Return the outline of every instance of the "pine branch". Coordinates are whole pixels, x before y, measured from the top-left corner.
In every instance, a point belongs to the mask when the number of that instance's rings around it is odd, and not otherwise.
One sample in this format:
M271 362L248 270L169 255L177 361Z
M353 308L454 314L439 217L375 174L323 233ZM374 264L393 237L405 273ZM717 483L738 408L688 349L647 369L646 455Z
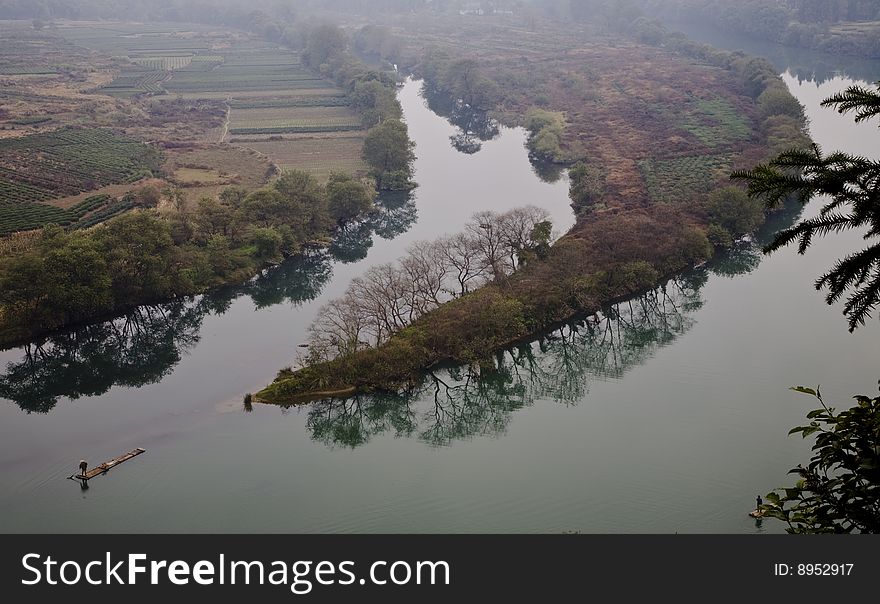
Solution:
M855 112L855 122L861 122L876 116L880 114L880 88L874 91L856 84L849 87L844 91L831 96L820 103L824 107L834 107L839 113L844 114Z

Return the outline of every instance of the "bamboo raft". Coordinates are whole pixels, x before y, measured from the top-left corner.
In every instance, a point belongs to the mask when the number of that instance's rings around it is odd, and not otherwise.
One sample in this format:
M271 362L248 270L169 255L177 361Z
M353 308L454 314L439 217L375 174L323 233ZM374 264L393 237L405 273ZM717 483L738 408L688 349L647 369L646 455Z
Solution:
M143 453L145 453L145 449L141 448L136 448L129 452L104 462L99 465L87 470L85 474L75 474L68 477L68 479L75 480L80 480L87 481L97 476L107 473L110 469Z

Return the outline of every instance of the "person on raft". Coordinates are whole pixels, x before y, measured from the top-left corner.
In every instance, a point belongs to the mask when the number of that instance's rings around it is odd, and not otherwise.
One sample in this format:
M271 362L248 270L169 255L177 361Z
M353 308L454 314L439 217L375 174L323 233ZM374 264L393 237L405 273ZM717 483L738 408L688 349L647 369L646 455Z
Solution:
M756 498L756 510L760 511L759 510L763 503L762 497L759 494Z
M88 465L86 461L87 460L81 460L79 464L80 474L81 476L85 476L86 474L87 469Z

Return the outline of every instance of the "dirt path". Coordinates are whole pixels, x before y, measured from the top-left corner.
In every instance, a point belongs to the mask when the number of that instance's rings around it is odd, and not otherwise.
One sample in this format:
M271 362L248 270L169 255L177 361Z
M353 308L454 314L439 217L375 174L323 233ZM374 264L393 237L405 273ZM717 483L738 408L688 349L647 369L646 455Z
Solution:
M231 107L229 103L232 97L228 97L225 99L226 109L226 116L223 131L217 143L222 143L225 139L228 133L230 121Z

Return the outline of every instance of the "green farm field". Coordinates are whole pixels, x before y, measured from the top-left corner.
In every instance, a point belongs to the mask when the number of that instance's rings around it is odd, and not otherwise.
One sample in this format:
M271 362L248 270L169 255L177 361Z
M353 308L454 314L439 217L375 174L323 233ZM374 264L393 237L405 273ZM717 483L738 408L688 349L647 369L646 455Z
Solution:
M346 107L288 107L241 109L231 109L229 133L233 135L242 134L268 134L326 132L356 130L361 129L361 118Z
M134 181L151 175L158 168L161 156L158 150L136 140L103 129L63 128L53 132L0 141L0 199L7 203L40 202L93 190L111 184Z

